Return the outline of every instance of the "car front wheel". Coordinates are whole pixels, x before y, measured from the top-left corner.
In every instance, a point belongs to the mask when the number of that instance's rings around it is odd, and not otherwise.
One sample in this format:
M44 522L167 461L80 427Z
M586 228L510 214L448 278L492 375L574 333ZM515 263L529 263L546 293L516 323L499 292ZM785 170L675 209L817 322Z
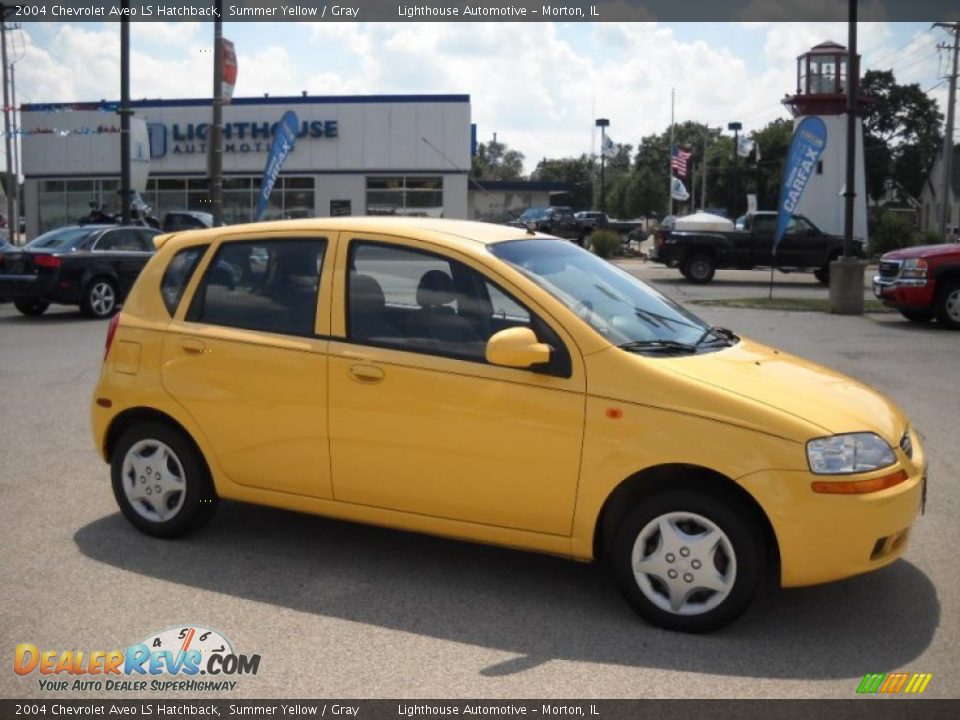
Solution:
M181 536L207 522L216 510L218 501L205 464L194 447L178 432L162 424L145 423L128 429L120 439L112 455L111 472L114 495L123 514L133 525L148 535L166 538Z
M633 609L650 623L666 629L696 633L711 632L731 623L745 611L756 593L766 556L762 536L749 514L727 501L696 491L669 491L644 500L625 519L616 534L612 554L614 570L622 592Z
M110 317L116 312L118 305L118 300L116 286L107 278L98 278L90 282L85 290L81 304L81 311L88 317L100 319Z
M938 294L936 306L937 321L945 327L956 330L960 328L960 282L954 281L946 284L941 288Z

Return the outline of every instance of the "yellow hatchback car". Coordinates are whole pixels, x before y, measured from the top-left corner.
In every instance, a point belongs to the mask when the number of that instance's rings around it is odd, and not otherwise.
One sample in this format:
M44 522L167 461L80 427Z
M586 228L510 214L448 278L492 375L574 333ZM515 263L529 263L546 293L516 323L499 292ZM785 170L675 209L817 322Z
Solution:
M111 467L114 493L124 515L141 531L161 538L181 535L209 519L221 498L559 555L582 561L609 559L626 599L641 616L661 627L700 633L724 626L745 611L770 563L785 587L820 583L884 567L901 555L924 493L926 460L906 418L888 399L853 379L707 324L632 276L569 242L509 227L450 220L379 218L336 218L231 226L164 236L108 332L107 350L91 413L96 445Z

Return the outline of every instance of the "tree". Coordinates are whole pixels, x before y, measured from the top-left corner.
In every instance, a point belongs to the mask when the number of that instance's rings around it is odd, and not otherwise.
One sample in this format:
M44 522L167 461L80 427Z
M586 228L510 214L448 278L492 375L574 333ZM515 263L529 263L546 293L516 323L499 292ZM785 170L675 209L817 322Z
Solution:
M509 149L506 144L491 140L490 142L478 144L476 155L473 159L470 173L471 177L477 180L517 180L523 178L523 165L524 155L518 151Z
M872 100L864 109L864 147L868 194L877 201L883 196L890 181L898 194L919 197L923 185L941 148L941 125L943 117L935 101L924 92L918 84L900 85L891 70L877 71L872 70L865 73L861 83L861 92Z
M557 182L566 183L572 186L570 204L576 209L592 208L594 191L593 187L594 169L593 159L588 155L584 154L578 158L574 157L541 160L531 175L531 179L546 182Z

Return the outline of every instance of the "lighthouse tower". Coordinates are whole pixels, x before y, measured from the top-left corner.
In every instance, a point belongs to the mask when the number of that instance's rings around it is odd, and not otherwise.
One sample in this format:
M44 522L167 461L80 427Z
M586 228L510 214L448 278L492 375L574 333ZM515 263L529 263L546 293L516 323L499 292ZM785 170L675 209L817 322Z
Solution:
M842 235L844 231L844 196L846 173L846 97L848 73L846 47L827 40L797 58L797 94L787 96L783 101L793 115L795 127L804 117L817 116L824 122L827 130L827 142L821 159L815 172L811 177L795 213L807 216L823 231L831 234ZM857 100L855 174L855 192L853 234L855 239L867 240L867 222L862 117L866 97Z

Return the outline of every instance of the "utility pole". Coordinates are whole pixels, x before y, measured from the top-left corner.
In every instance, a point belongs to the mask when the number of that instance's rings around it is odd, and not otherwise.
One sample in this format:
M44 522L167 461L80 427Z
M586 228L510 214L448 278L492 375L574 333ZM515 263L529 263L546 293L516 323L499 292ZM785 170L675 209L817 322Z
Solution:
M844 191L845 206L844 223L843 258L853 258L853 236L856 192L855 180L857 100L859 71L857 49L857 0L850 0L849 4L846 104L846 175Z
M3 90L6 167L7 214L9 235L12 242L15 242L14 229L18 229L19 217L16 212L17 183L13 173L11 140L12 133L9 91L9 82L7 56L6 17L8 9L5 5L0 5L0 42L3 68L2 72Z
M704 135L701 186L701 196L700 200L701 204L701 210L705 210L707 206L707 177L708 163L707 156L709 136L709 128L705 128Z
M210 148L209 165L210 173L209 186L213 220L214 226L219 226L222 221L222 198L223 180L222 171L223 91L222 87L223 73L222 12L222 0L216 0L215 5L214 36L213 91L212 124L210 138Z
M952 51L953 55L952 73L949 77L950 82L948 98L947 119L943 145L943 174L941 194L939 225L939 233L945 236L950 216L950 202L952 163L954 153L953 146L953 135L955 119L956 91L958 75L958 44L960 44L960 23L937 23L933 26L947 28L953 35Z
M673 215L674 211L673 200L673 163L674 141L675 137L674 132L674 117L675 95L675 89L671 89L671 114L670 137L670 146L668 152L668 188L669 206L668 215Z
M125 13L121 19L121 98L119 111L121 126L120 140L121 144L121 177L120 198L122 223L127 226L131 221L131 206L132 200L131 177L130 130L130 116L133 112L130 108L130 37L129 16ZM123 0L121 5L124 10L129 10L129 0Z

